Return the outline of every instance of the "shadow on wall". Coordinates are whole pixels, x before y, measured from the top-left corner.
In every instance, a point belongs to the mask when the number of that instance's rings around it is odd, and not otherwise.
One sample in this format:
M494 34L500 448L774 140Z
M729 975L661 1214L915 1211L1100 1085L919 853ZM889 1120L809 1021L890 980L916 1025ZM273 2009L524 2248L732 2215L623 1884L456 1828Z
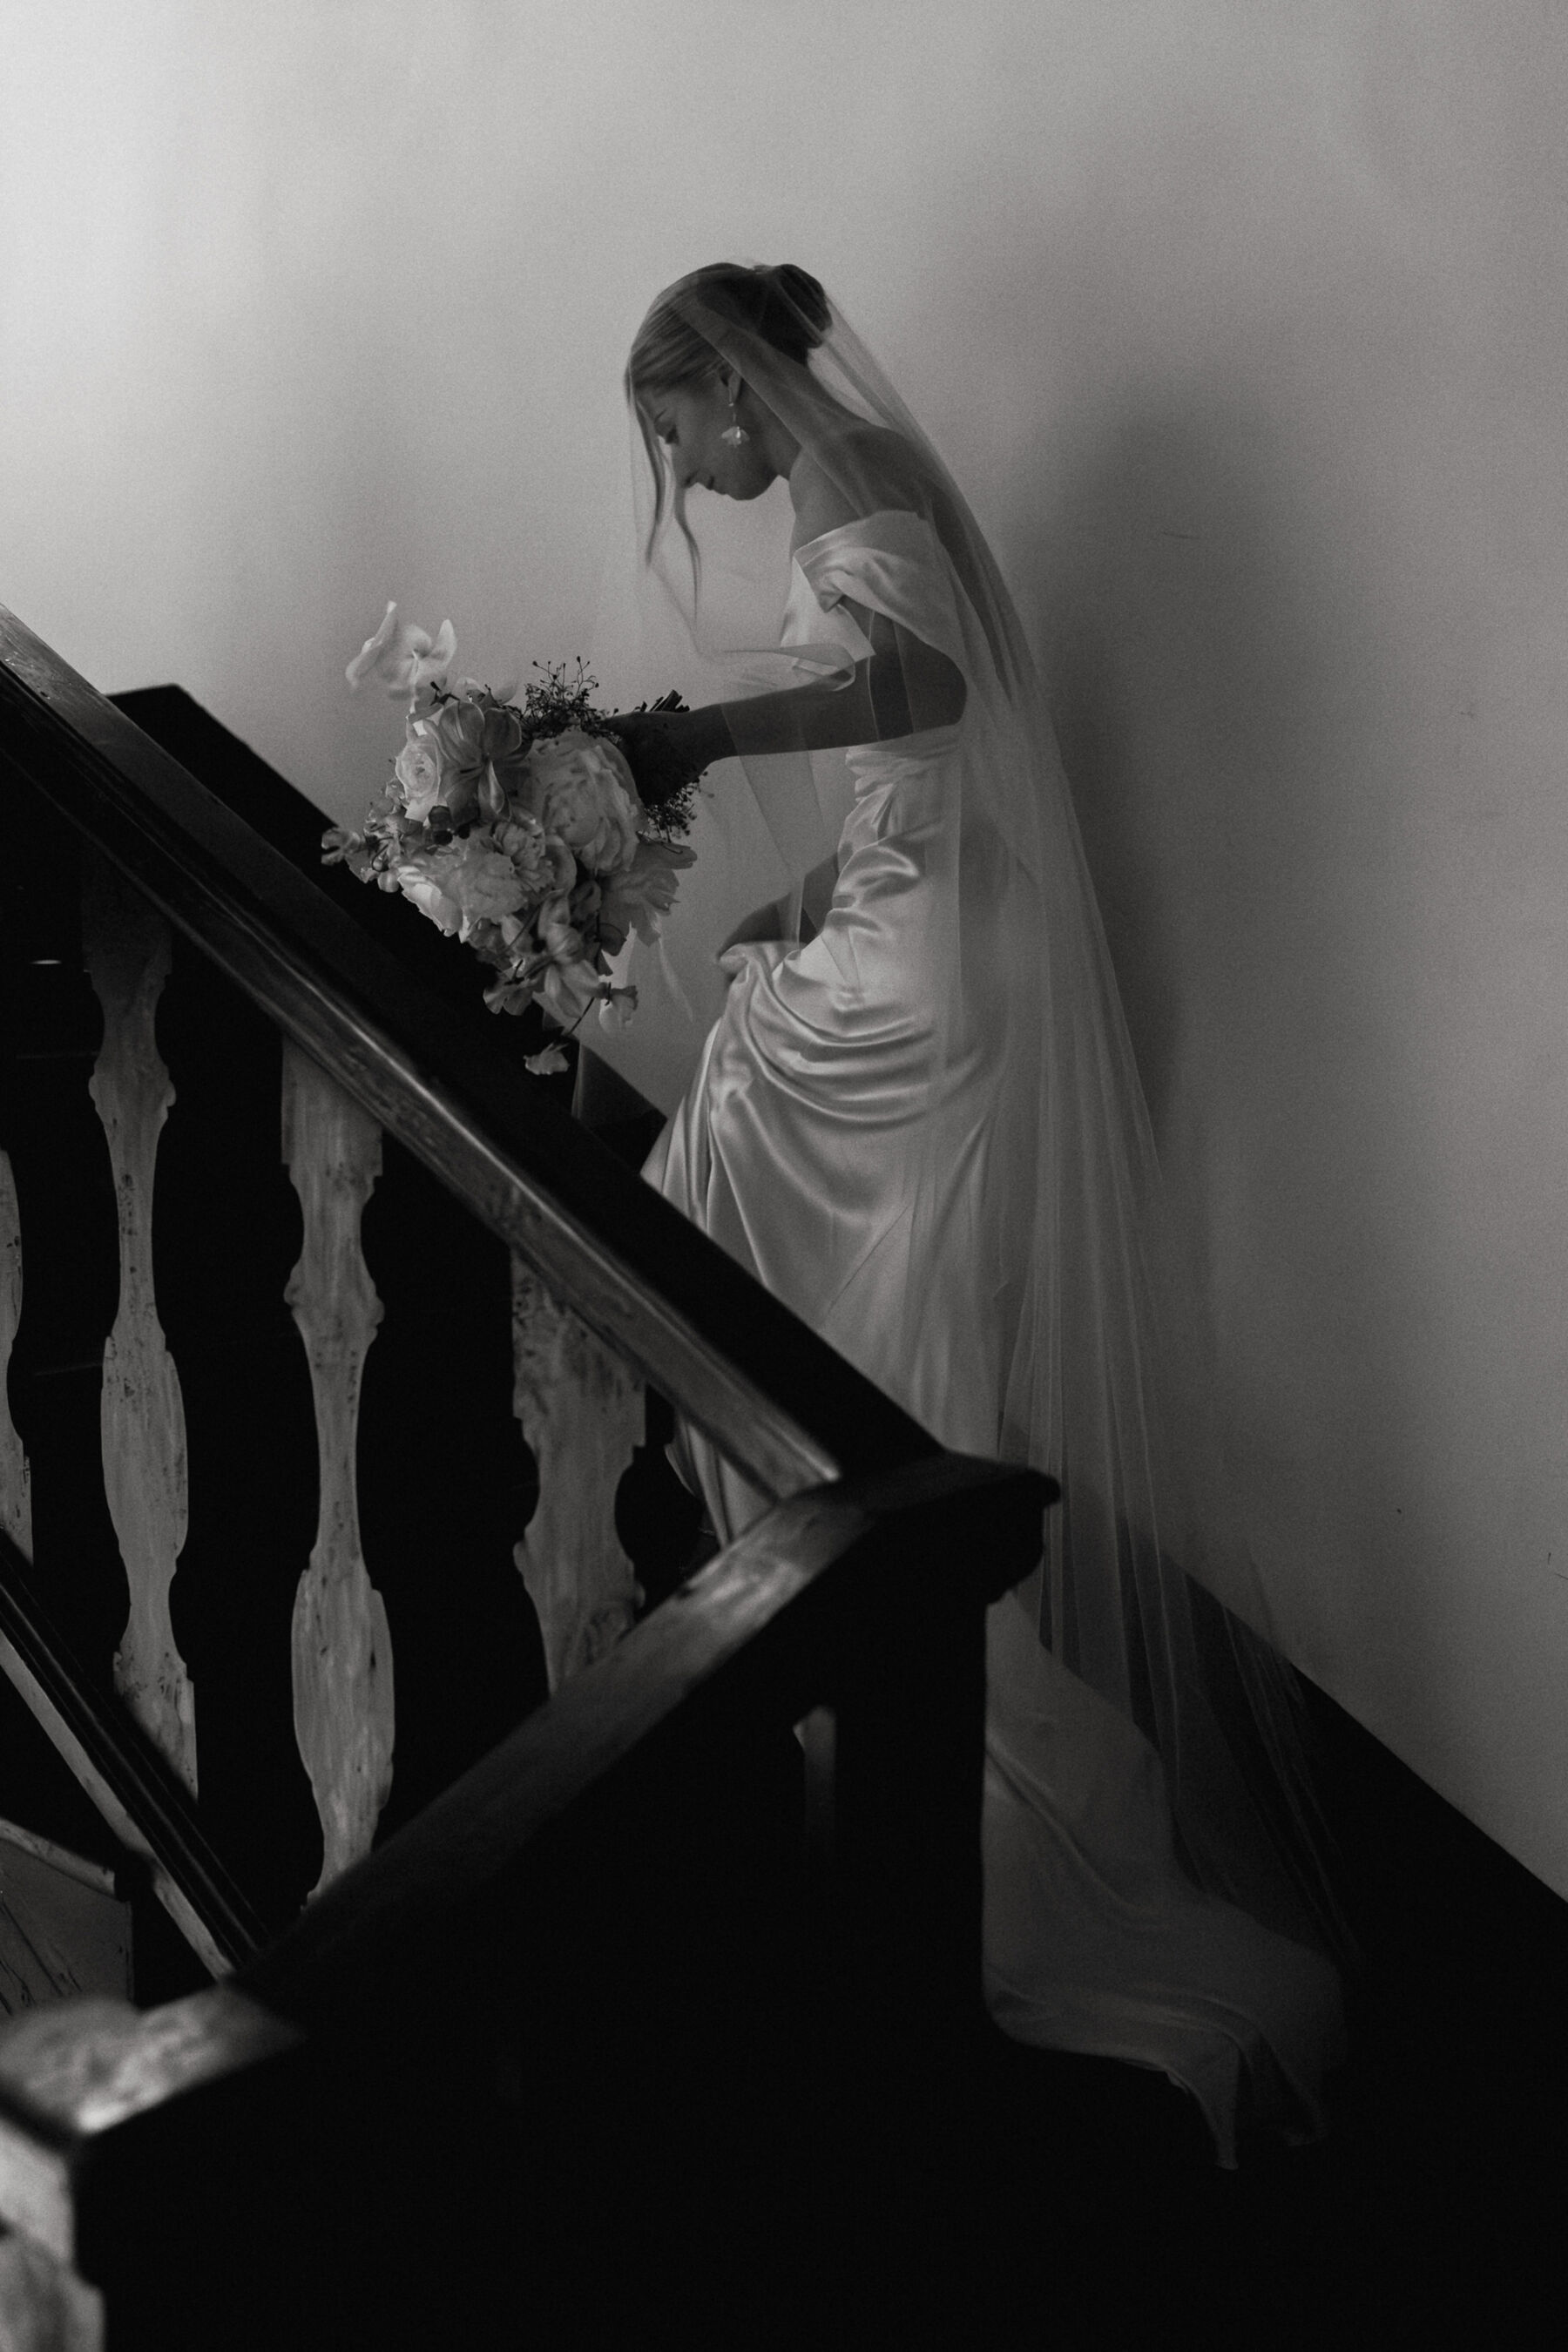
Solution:
M1423 1528L1413 1357L1420 1337L1419 1270L1399 1232L1420 1191L1420 1139L1390 1118L1386 975L1403 950L1389 903L1398 886L1390 798L1400 727L1350 531L1334 520L1345 487L1311 465L1286 431L1226 402L1145 394L1088 423L1063 419L1061 491L1015 554L1180 1232L1215 1322L1226 1446L1292 1654L1337 1687L1348 1626L1375 1690L1378 1654L1399 1654L1408 1682L1420 1557L1441 1532ZM1390 1488L1410 1505L1398 1536L1412 1574L1387 1554ZM1436 1688L1422 1698L1432 1720L1446 1711Z
M1246 414L1174 397L1130 403L1117 418L1061 436L1081 451L1022 567L1064 758L1157 1136L1165 1142L1182 1063L1246 969L1272 986L1282 977L1270 953L1283 916L1294 933L1325 915L1313 898L1324 860L1311 846L1312 801L1338 756L1322 726L1343 684L1339 650L1323 626L1324 563L1306 547L1268 427ZM1289 977L1308 990L1329 976L1298 958ZM1329 600L1343 613L1342 583Z

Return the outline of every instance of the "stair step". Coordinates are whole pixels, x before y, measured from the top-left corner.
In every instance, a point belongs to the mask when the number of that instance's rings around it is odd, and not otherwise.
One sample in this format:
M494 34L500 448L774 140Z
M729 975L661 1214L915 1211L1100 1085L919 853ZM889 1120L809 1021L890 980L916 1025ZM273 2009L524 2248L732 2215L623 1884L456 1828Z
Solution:
M49 2002L89 1992L130 1999L132 1989L131 1906L117 1895L112 1872L25 1828L0 1819L0 2012L10 2018Z

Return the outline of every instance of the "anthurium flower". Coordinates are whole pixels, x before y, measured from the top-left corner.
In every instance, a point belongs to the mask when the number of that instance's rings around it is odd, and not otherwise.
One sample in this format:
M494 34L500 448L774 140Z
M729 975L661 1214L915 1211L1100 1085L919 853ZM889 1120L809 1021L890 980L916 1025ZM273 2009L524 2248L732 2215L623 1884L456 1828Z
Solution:
M468 822L477 815L492 822L507 816L513 790L521 791L524 758L530 742L520 711L480 694L448 699L419 724L427 730L442 767L442 797L456 824Z

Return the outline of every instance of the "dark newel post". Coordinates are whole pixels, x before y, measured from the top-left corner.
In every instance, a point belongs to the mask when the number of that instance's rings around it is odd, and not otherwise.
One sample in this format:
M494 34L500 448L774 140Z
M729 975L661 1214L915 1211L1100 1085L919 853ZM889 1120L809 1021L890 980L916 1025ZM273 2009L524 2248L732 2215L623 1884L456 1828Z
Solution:
M904 1515L885 1532L880 1572L861 1588L834 1673L835 1739L829 1953L844 2032L874 2070L884 2058L895 2076L915 2058L927 2080L941 2057L960 2058L981 2025L981 1809L984 1706L984 1591L956 1554L985 1541L981 1506L962 1528L945 1512L924 1527Z

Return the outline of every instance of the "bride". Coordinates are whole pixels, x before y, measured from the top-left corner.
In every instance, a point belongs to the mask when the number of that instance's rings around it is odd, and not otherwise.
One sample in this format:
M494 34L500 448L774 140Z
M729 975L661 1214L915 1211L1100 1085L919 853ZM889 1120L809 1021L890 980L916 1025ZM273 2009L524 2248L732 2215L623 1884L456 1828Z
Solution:
M1195 1318L1180 1297L1145 1108L1046 704L1014 607L985 541L935 452L816 281L801 269L717 264L662 292L634 340L626 383L642 445L644 617L679 616L692 676L718 683L699 708L618 718L628 739L658 729L693 770L739 761L716 777L692 908L634 972L643 1004L626 1046L605 1052L674 1109L644 1171L667 1197L950 1448L1047 1469L1062 1486L1036 1575L991 1612L984 1838L985 1992L994 2018L1018 2040L1159 2068L1198 2098L1226 2166L1249 2129L1310 2140L1323 2129L1322 2078L1343 2056L1339 1957L1349 1950L1322 1864L1292 1675L1266 1643L1267 1607L1206 1465ZM672 1450L725 1540L767 1502L689 1427ZM770 901L712 953L738 888L759 878ZM777 633L764 653L742 649L756 614ZM768 534L787 490L789 548ZM760 518L748 538L721 501Z

